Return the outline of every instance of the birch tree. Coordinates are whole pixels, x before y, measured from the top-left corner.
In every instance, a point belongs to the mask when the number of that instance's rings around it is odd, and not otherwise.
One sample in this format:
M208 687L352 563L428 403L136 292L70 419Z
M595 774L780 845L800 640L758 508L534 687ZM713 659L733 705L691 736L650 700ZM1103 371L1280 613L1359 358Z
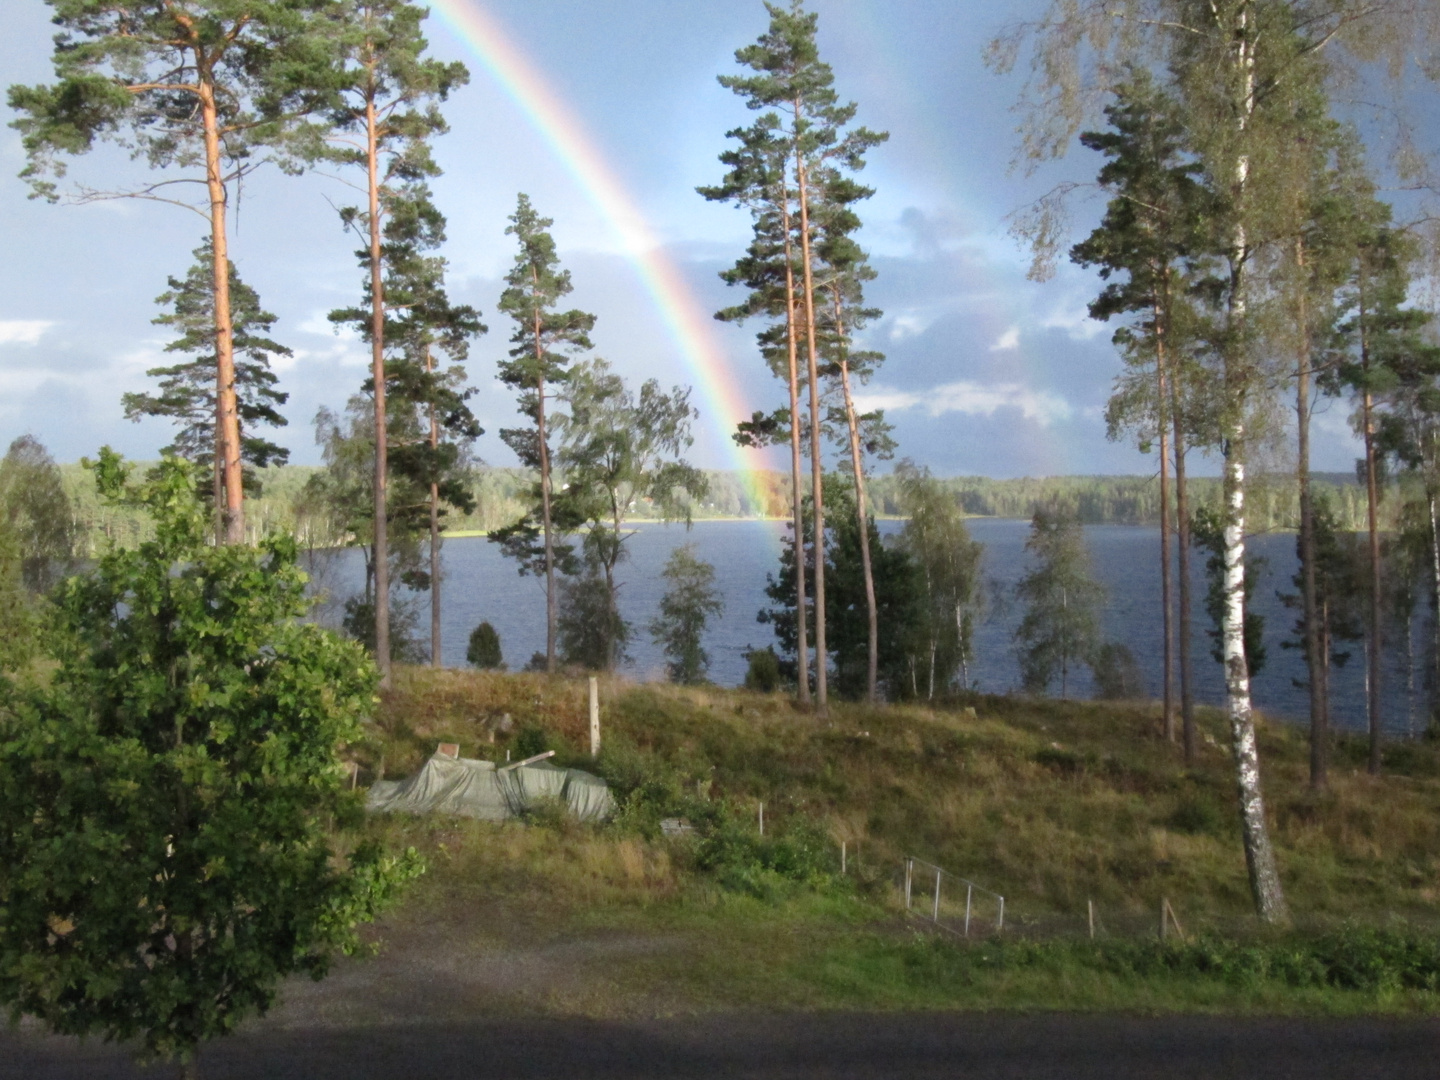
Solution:
M338 8L340 43L338 103L330 116L335 128L331 159L364 172L365 206L341 209L342 223L360 233L367 245L356 254L368 272L365 288L369 311L366 333L370 345L374 403L374 448L375 654L383 685L388 685L391 669L387 511L388 480L385 359L386 255L383 242L385 221L405 185L423 181L440 173L430 153L429 139L448 130L437 104L468 81L468 70L459 62L444 63L427 57L421 23L429 12L404 0L346 0ZM349 313L336 312L331 318L343 322Z
M1322 84L1337 70L1387 54L1400 57L1440 19L1433 5L1401 0L1055 0L1038 20L1017 24L990 44L989 60L1000 71L1010 70L1028 45L1031 75L1022 93L1021 160L1033 163L1060 156L1131 63L1169 74L1199 156L1228 205L1224 216L1227 277L1216 344L1219 442L1224 456L1225 635L1226 695L1241 804L1247 866L1258 913L1270 923L1289 919L1266 823L1243 643L1244 542L1247 420L1254 418L1258 368L1252 310L1251 258L1262 248L1267 200L1257 189L1272 179L1272 166L1286 146L1285 90L1314 67ZM1036 253L1035 274L1043 277L1064 237L1064 187L1039 200L1017 223Z
M663 520L691 523L691 507L709 489L703 473L680 457L693 441L690 426L699 413L691 406L689 388L675 386L667 394L656 380L647 380L636 394L604 359L596 359L573 369L558 393L567 410L556 427L561 442L556 457L567 484L563 497L573 519L584 521L583 555L587 569L598 572L603 585L604 625L610 632L600 633L600 669L613 671L620 659L620 643L628 635L619 611L617 569L626 556L627 524L637 503L643 501L658 509Z
M244 541L242 447L236 395L227 213L230 188L267 160L279 160L289 172L298 169L314 132L307 119L329 101L328 0L48 0L59 28L53 56L56 83L36 86L12 85L8 97L28 160L22 173L36 197L80 203L131 197L183 207L206 219L210 238L216 437L224 497L218 506L226 543ZM112 142L160 173L162 178L125 187L122 182L60 184L67 173L66 158L88 153L99 142Z

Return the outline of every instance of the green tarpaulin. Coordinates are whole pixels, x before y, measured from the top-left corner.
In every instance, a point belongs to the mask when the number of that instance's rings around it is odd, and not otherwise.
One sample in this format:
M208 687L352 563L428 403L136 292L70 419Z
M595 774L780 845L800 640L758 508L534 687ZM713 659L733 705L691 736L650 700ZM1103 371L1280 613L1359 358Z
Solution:
M602 821L614 811L614 801L604 780L581 770L560 768L543 761L504 769L488 761L458 758L437 754L431 757L416 775L402 781L377 781L370 789L366 807L380 812L445 813L498 822L518 816L543 798L563 799L577 820Z

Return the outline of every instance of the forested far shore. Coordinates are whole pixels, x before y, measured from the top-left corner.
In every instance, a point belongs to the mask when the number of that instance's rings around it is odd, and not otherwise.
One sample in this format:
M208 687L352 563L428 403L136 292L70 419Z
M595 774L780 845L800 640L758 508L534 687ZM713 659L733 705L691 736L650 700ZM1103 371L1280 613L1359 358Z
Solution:
M1089 525L1155 525L1159 519L1159 485L1156 477L1121 475L999 479L970 476L936 478L968 516L1028 519L1041 506L1057 508ZM256 469L257 494L247 502L246 531L253 538L277 530L293 531L305 547L341 547L355 541L305 497L306 486L322 466L286 465ZM709 490L703 499L688 502L694 520L785 518L790 504L790 476L778 471L759 471L748 476L734 471L706 470ZM60 466L74 516L80 552L93 557L110 538L128 546L148 536L148 519L137 510L105 504L97 494L92 476L79 462ZM491 532L523 516L536 477L527 469L479 466L468 473L476 508L470 515L450 514L444 527L450 532ZM1251 533L1294 530L1298 518L1298 490L1291 476L1257 477L1252 494ZM1365 528L1365 489L1346 473L1314 474L1314 490L1330 500L1343 531L1358 532ZM883 517L904 517L900 485L893 473L872 478L868 493L873 514ZM1193 478L1192 499L1197 507L1219 507L1220 478ZM662 519L663 513L648 500L638 500L631 517L638 521ZM1382 527L1394 528L1393 514L1401 499L1382 501Z

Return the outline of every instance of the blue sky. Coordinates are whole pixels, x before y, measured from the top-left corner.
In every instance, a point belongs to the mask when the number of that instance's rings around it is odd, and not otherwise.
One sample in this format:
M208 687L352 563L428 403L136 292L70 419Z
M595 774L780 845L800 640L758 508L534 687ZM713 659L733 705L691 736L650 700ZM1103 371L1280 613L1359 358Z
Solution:
M1016 83L985 71L980 50L1002 21L1038 4L999 5L955 0L819 0L822 48L843 94L861 103L860 122L891 133L864 176L878 191L865 210L864 240L880 273L870 298L887 313L868 333L889 358L864 395L888 409L903 454L946 474L1149 473L1154 463L1104 438L1103 407L1118 366L1107 329L1084 318L1096 279L1069 266L1043 285L1025 281L1026 256L1006 233L1005 216L1063 174L1082 180L1095 168L1083 149L1034 180L1009 173ZM0 133L0 234L7 257L0 265L0 440L32 432L61 460L74 460L107 442L131 456L150 457L170 438L165 423L124 421L119 395L146 387L145 369L163 361L164 332L150 323L167 276L184 271L205 227L201 218L176 208L133 201L78 207L27 201L18 134ZM718 179L725 132L750 116L714 76L733 70L733 51L762 33L767 16L757 0L476 0L486 6L584 124L707 311L734 301L716 274L742 251L749 227L743 211L706 203L693 189ZM518 191L526 191L548 217L575 284L574 303L597 314L596 349L628 377L689 380L611 225L558 166L549 148L459 42L432 18L429 33L436 54L469 62L473 79L445 108L452 132L438 141L437 201L448 216L452 295L480 308L492 331L473 348L469 369L482 422L481 458L499 465L514 461L494 433L515 421L513 398L492 376L510 330L493 310L513 249L503 230ZM280 369L290 425L278 436L299 463L317 462L312 423L319 406L340 407L362 382L368 355L357 341L334 335L324 313L358 299L361 276L333 208L352 194L326 176L291 178L269 170L248 181L236 202L232 253L242 276L279 318L274 336L296 352ZM5 84L50 78L48 8L39 0L6 0L0 67ZM729 364L758 407L776 405L784 395L753 354L750 329L717 328ZM1316 468L1348 470L1356 453L1341 409L1322 417ZM108 148L74 164L77 179L139 175L135 167ZM725 467L718 418L702 414L693 457L701 465Z

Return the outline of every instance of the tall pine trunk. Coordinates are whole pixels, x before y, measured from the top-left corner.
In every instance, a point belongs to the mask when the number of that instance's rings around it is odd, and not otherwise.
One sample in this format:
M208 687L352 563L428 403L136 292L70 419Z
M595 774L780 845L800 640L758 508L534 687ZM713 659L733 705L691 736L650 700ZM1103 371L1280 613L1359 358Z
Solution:
M1440 508L1437 508L1437 495L1435 489L1427 483L1427 504L1430 527L1430 546L1433 600L1435 605L1434 626L1434 640L1432 644L1434 671L1432 675L1434 682L1433 695L1440 696ZM1432 700L1432 720L1436 710Z
M796 146L797 187L801 224L802 266L806 331L812 491L814 530L814 578L816 682L815 704L818 715L824 716L828 710L825 572L825 533L823 487L823 463L820 427L820 393L814 300L813 264L810 238L807 171L798 140ZM794 104L797 128L800 122L800 103L797 98Z
M1231 179L1236 211L1231 239L1230 328L1231 342L1224 353L1223 385L1225 400L1223 496L1224 500L1223 560L1224 570L1224 598L1222 634L1227 703L1242 818L1242 833L1250 883L1258 914L1266 923L1286 923L1289 917L1266 819L1244 638L1245 515L1244 412L1251 372L1243 330L1247 319L1246 278L1248 239L1245 217L1251 159L1244 145L1255 105L1255 35L1251 4L1246 0L1237 6L1230 38L1238 98L1235 102L1238 146L1233 162Z
M1178 575L1177 647L1182 737L1184 760L1187 767L1195 767L1198 752L1191 665L1191 606L1190 523L1186 466L1186 441L1178 378L1171 378L1172 405L1171 416L1175 472Z
M438 480L432 475L429 491L430 586L431 592L431 667L442 667L442 612ZM439 425L431 388L432 400L428 403L429 443L432 453L432 470L437 454L439 439ZM430 347L427 343L425 354L425 370L428 375L433 373L433 359Z
M1156 405L1159 451L1159 481L1162 603L1163 721L1166 740L1174 743L1176 732L1174 700L1172 577L1167 419L1166 415L1167 393L1166 348L1162 305L1158 297L1154 307L1157 392Z
M781 204L786 283L786 315L792 489L793 540L796 572L797 664L798 697L801 704L808 706L810 702L806 566L804 535L802 480L802 447L798 364L797 315L796 311L792 229L788 185L782 185Z
M387 482L388 478L386 388L384 353L384 306L378 164L378 118L375 106L375 87L372 79L366 104L367 163L371 289L372 378L374 383L375 454L374 465L375 635L375 653L383 687L391 683L391 665L389 594Z
M1370 588L1369 607L1369 629L1367 647L1367 691L1369 742L1368 770L1373 776L1381 772L1381 754L1382 608L1381 557L1378 524L1379 492L1372 391L1369 384L1370 364L1366 302L1366 273L1362 254L1359 275L1359 329L1363 386L1362 399L1362 423L1364 443Z
M1298 336L1296 413L1297 417L1297 479L1299 495L1299 543L1301 567L1302 616L1305 660L1307 665L1310 720L1310 787L1321 791L1327 784L1328 737L1321 666L1327 661L1320 648L1315 557L1313 498L1310 473L1310 443L1312 359L1304 276L1306 262L1304 240L1297 239L1295 247L1296 264L1301 280L1301 289L1298 299Z
M541 481L542 523L544 542L546 585L546 673L554 674L557 666L556 650L558 618L558 599L556 589L554 547L552 531L552 477L546 425L545 406L544 352L540 310L537 304L533 314L533 330L537 369L537 406L536 418ZM538 296L538 271L532 268L532 279Z
M837 287L834 293L834 310L838 355L854 483L861 556L867 611L867 669L866 700L873 704L877 699L878 663L878 614L868 531L868 504L862 452L858 422L851 389L842 305ZM931 664L931 694L933 698L934 664L934 651L932 647Z
M203 129L212 249L213 315L215 334L216 376L216 434L221 501L217 505L219 529L226 544L242 544L245 538L238 409L236 397L227 231L227 196L221 167L217 101L209 63L203 52L196 48L198 93Z

